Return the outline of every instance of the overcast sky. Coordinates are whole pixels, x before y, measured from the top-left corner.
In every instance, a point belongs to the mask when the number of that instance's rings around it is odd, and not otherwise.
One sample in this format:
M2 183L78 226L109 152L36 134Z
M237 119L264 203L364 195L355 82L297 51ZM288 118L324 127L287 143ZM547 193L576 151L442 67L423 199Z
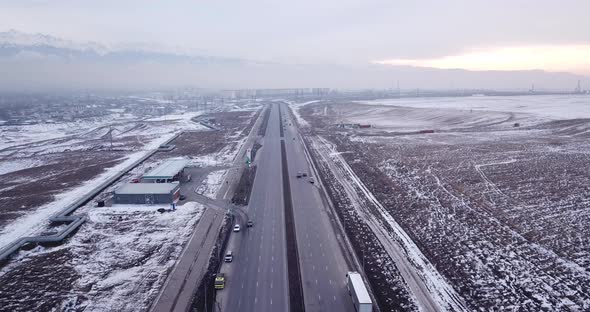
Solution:
M590 0L432 0L410 1L384 0L307 0L285 1L252 0L236 1L198 1L99 0L93 1L67 0L0 0L0 30L16 29L27 32L39 32L73 40L94 41L109 44L124 42L143 42L187 49L203 54L244 58L256 60L298 63L363 64L374 62L443 68L488 69L544 69L554 71L568 71L586 75L590 74Z

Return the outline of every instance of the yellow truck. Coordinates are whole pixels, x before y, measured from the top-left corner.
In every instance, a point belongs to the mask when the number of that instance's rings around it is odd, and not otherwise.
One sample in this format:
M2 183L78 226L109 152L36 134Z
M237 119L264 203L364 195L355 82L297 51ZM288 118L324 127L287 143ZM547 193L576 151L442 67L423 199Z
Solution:
M224 289L225 285L225 274L223 273L218 273L215 278L215 282L214 283L215 289L220 289L218 290Z

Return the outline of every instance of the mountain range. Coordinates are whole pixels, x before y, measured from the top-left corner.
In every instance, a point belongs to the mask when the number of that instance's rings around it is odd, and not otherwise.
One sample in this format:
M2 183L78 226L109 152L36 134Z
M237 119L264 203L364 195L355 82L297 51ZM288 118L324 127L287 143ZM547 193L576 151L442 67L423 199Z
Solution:
M15 30L10 30L5 32L0 32L0 57L21 59L25 58L50 58L67 60L106 61L157 61L180 62L223 63L231 63L235 64L244 62L243 60L237 59L193 55L186 53L172 51L169 49L153 45L149 47L145 44L123 44L113 47L94 42L79 42L67 40L48 35L38 33L36 34L26 33Z
M295 64L253 61L239 58L230 58L195 54L176 49L165 48L150 44L122 44L110 46L90 41L86 42L71 41L44 34L34 34L11 30L0 33L0 90L79 89L95 88L106 89L170 88L186 86L223 89L232 88L265 88L322 87L356 89L379 88L394 88L398 81L403 89L482 89L527 90L534 84L536 90L572 90L579 80L590 83L587 77L566 73L556 73L539 70L511 71L470 71L458 69L447 70L406 66L379 65L368 62L364 64Z

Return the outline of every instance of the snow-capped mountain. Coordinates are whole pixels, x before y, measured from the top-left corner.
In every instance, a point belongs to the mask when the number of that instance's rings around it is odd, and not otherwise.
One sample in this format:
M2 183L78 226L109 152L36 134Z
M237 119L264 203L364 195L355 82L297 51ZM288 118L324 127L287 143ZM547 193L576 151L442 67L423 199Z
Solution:
M91 51L100 54L106 54L109 50L106 46L93 42L82 43L66 40L43 34L38 33L36 34L25 33L13 29L5 32L0 32L0 47L18 47L23 48L27 47L31 48L42 47L51 47L55 48L79 51Z
M94 42L79 42L67 40L44 34L36 34L26 33L15 30L11 30L4 32L0 32L0 58L16 58L21 59L33 58L37 59L48 57L54 59L60 59L90 61L157 61L172 62L176 61L204 63L228 63L233 64L245 62L243 60L195 55L172 48L162 47L153 44L141 43L122 43L115 46L109 46Z

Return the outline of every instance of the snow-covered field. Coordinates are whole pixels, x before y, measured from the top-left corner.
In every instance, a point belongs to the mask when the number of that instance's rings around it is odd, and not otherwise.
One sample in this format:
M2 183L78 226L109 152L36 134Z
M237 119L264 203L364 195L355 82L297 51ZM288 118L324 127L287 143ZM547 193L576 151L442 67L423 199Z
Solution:
M336 150L324 152L326 159L345 161L359 181L370 194L351 199L372 214L365 222L373 218L380 220L382 229L373 229L374 234L383 230L394 235L398 224L426 258L471 310L486 311L516 310L523 311L587 311L590 307L590 245L587 241L590 218L590 142L589 121L590 97L578 96L526 96L518 97L404 99L364 103L316 104L304 107L300 112L314 127L324 130L325 144ZM444 131L426 134L368 130L341 130L332 126L341 118L358 117L358 122L362 122L363 113L375 110L368 120L378 120L380 129L406 129L417 120L431 122ZM495 123L498 114L507 114L515 117L503 123ZM485 121L476 126L472 123L474 114ZM353 179L335 182L339 185L349 184ZM424 274L429 270L417 269L418 274ZM515 120L522 123L520 127L514 127ZM438 283L431 277L426 278L431 283ZM391 238L399 243L405 240ZM404 246L406 252L413 250Z
M0 269L0 310L21 311L146 311L156 295L203 212L203 205L189 201L177 207L177 211L161 213L156 210L167 206L118 205L98 208L93 201L74 212L89 219L73 236L57 247L37 247L31 250L21 251L8 264ZM129 149L71 152L62 150L40 155L30 155L22 159L9 152L0 168L10 180L7 184L0 184L0 192L22 186L15 181L35 183L36 179L45 181L42 187L58 183L57 193L52 193L51 202L29 209L22 209L20 217L13 220L5 219L6 225L1 227L0 242L8 242L21 236L41 233L54 233L60 230L60 226L47 227L47 218L128 165L183 131L185 132L172 143L178 146L171 151L157 153L101 193L97 198L106 198L119 184L127 182L164 159L182 157L194 160L194 165L227 167L234 159L255 114L251 111L217 112L213 114L220 124L220 131L202 131L202 126L190 120L194 115L173 116L162 121L140 121L122 131L113 145L135 143L134 147ZM78 163L80 155L90 155L79 164L91 166L96 165L94 155L110 155L96 174L87 179L74 179L76 184L66 184L72 173L78 174L75 168L67 168ZM226 170L216 170L204 179L202 186L205 194L217 194ZM79 136L66 136L46 145L72 144ZM17 149L20 154L30 153L28 148ZM32 149L42 144L35 142L27 146ZM21 168L39 165L39 170ZM23 196L23 192L19 189L14 196ZM31 198L37 198L41 195L33 192ZM193 180L199 186L200 180Z
M205 180L201 184L195 191L197 193L213 199L216 197L217 192L222 184L227 173L227 170L217 170L219 171L214 171L208 174Z
M372 132L380 131L395 132L403 132L424 130L447 131L472 128L511 129L517 122L520 127L533 127L543 123L569 119L577 119L590 118L590 97L582 95L576 96L548 96L463 97L435 98L409 98L350 102L333 105L316 105L316 118L324 117L329 124L348 123L370 124L373 128L365 131ZM292 104L294 114L300 119L300 111L312 103ZM307 121L298 121L305 125ZM584 126L586 132L590 127Z
M170 208L166 206L117 205L106 208L92 208L86 209L88 220L83 231L71 239L67 246L76 257L70 262L80 278L74 285L71 296L63 303L75 301L77 308L85 307L85 311L103 311L115 308L119 311L130 311L145 310L157 294L166 277L169 269L173 266L194 228L202 213L203 206L192 201L178 207L174 212L160 213L155 210L159 208Z
M530 96L483 96L439 98L435 97L429 98L409 98L382 100L362 101L357 102L362 104L422 108L426 108L449 109L467 111L502 112L522 113L529 114L552 120L574 119L581 118L590 118L590 98L586 95L532 95Z
M289 101L285 100L286 104L287 102L296 119L298 124L305 127L309 126L309 124L305 119L300 116L299 110L306 105L316 103L321 101L317 100L316 100L299 103L297 102Z
M135 131L139 131L143 137L141 147L137 148L120 158L115 166L109 168L105 168L103 172L89 180L85 181L73 188L64 190L55 196L54 200L23 214L11 222L2 227L0 231L0 246L4 246L17 239L24 236L29 236L40 232L46 227L48 217L71 204L87 193L91 191L110 177L115 175L151 151L158 148L162 144L174 137L179 132L185 130L190 130L201 129L200 126L190 121L190 117L186 117L179 123L171 123L134 130L134 135L138 135ZM0 161L0 168L6 168L5 173L16 171L32 164L38 165L42 165L42 160L38 158L32 158L16 159L12 157L5 161ZM61 146L63 147L72 146L72 142L68 141ZM64 164L64 168L67 168L67 164ZM25 151L29 152L30 148Z
M54 124L41 124L21 126L6 126L0 127L0 159L15 157L23 158L33 156L75 151L100 150L110 149L110 138L109 131L112 131L113 143L113 148L119 150L131 150L139 148L160 136L184 130L205 130L202 125L192 122L191 118L198 116L202 112L191 112L180 115L165 115L157 118L144 120L136 118L120 118L116 113L103 118L92 118L74 122Z

